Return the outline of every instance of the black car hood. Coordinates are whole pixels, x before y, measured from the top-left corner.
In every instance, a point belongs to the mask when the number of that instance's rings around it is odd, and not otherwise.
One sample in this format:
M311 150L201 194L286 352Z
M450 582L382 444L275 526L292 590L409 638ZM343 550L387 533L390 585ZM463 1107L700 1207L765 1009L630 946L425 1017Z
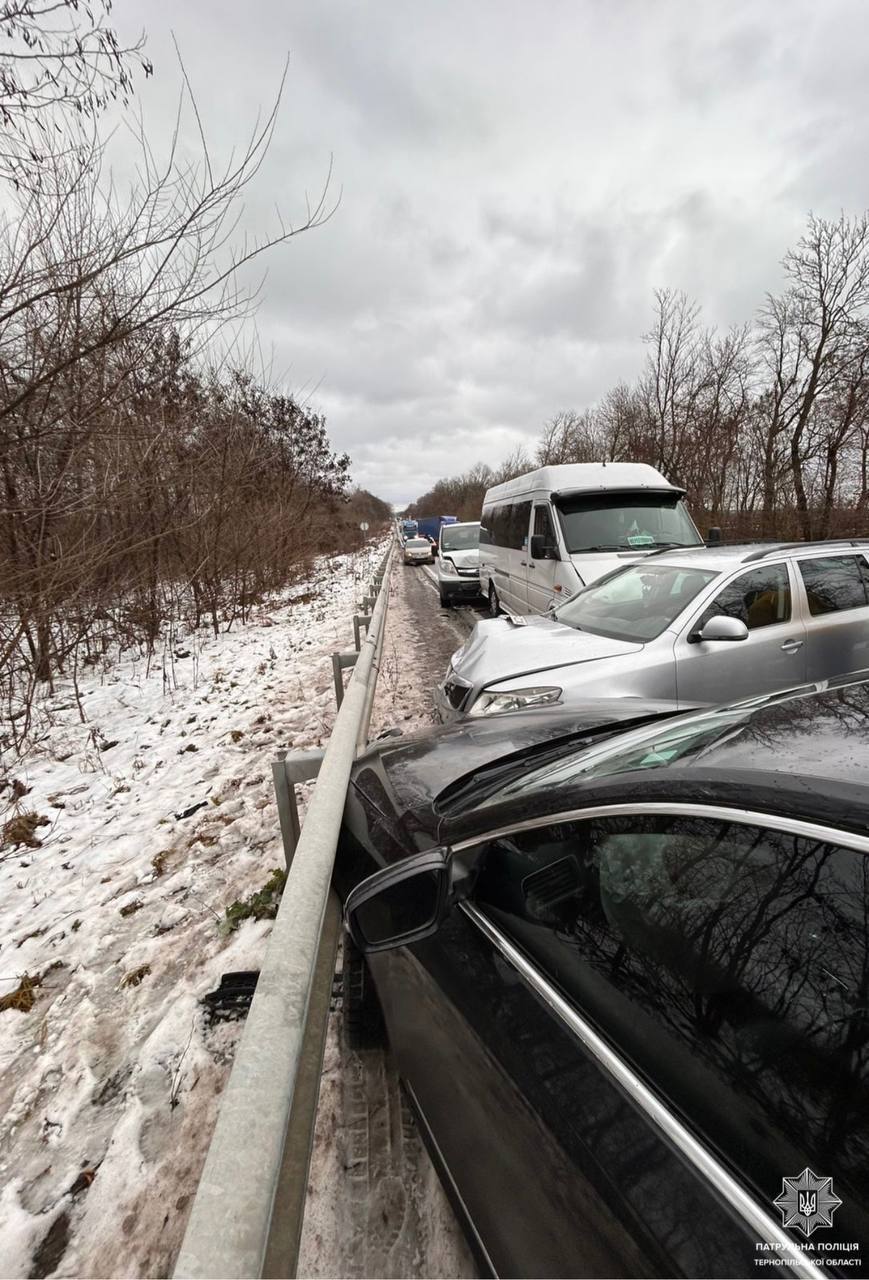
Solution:
M439 818L434 801L450 785L492 762L559 739L594 737L612 729L658 716L673 715L680 710L674 702L624 698L593 700L584 708L531 710L466 720L399 737L392 737L373 743L354 765L350 784L368 809L374 808L397 837L400 827L408 850L429 848L438 841Z

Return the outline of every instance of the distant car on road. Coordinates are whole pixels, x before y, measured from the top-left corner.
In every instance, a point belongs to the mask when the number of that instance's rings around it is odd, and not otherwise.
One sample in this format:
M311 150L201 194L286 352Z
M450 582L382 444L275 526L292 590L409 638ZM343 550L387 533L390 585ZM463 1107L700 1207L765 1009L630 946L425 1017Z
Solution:
M869 684L844 684L840 688L667 717L636 700L474 721L372 746L354 765L335 873L358 960L374 983L357 982L345 1012L356 1028L385 1020L389 1043L427 1144L484 1273L505 1276L750 1276L759 1258L775 1258L777 1275L867 1274L869 1262Z
M403 547L403 559L405 564L431 563L433 558L431 542L427 538L419 537L413 537L406 540Z
M636 696L677 701L681 705L712 704L869 669L869 540L671 550L618 569L576 594L547 617L511 617L479 621L467 643L456 652L435 700L441 717L478 716L542 705L583 703L593 696Z
M480 526L478 522L457 522L442 526L439 535L437 574L440 603L444 608L461 599L474 599L480 596L479 569L479 544Z

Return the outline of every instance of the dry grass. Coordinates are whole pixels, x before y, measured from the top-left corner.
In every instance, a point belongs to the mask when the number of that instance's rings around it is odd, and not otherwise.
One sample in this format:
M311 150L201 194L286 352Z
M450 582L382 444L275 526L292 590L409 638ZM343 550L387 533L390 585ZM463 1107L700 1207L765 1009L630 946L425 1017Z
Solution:
M16 848L23 845L33 849L42 847L42 842L36 834L38 828L50 825L50 819L33 811L22 811L14 815L3 824L0 836L0 848Z
M0 1012L10 1009L14 1009L25 1013L31 1010L36 1000L36 988L42 985L42 978L39 974L31 976L25 973L22 977L18 986L15 990L0 998Z
M138 986L143 980L147 976L151 973L151 968L149 964L143 964L124 975L119 985L120 989Z

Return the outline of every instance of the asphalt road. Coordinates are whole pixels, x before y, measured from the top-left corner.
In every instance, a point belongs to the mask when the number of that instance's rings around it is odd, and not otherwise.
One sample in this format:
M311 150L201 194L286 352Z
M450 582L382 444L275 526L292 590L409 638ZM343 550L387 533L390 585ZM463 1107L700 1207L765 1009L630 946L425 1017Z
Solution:
M428 1280L470 1280L477 1275L476 1267L410 1113L388 1050L353 1051L342 1033L340 999L330 1015L305 1210L298 1274L317 1280L382 1277L424 1277ZM412 732L435 723L432 690L443 675L453 652L462 644L485 607L446 609L440 607L435 573L431 567L398 564L393 571L386 637L372 723L373 733L396 726Z
M421 628L431 627L433 619L439 619L459 644L463 643L479 618L489 616L487 603L481 595L477 603L444 608L440 606L436 570L433 565L403 566L405 598L418 617ZM455 646L446 655L447 662Z

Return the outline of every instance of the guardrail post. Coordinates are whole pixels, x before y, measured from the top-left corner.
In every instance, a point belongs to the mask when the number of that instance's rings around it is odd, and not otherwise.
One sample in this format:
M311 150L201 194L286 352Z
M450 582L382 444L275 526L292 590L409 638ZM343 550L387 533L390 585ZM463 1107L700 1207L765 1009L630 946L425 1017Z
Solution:
M357 652L361 649L361 626L365 624L366 630L371 621L371 613L353 615L353 619L354 641Z
M354 666L359 656L359 651L350 653L336 653L331 655L333 675L338 710L342 706L344 695L344 688L342 672L345 668Z
M296 751L280 754L277 760L272 762L272 770L287 871L291 865L300 833L300 824L295 784L307 781L317 776L325 751L324 747L303 751Z

